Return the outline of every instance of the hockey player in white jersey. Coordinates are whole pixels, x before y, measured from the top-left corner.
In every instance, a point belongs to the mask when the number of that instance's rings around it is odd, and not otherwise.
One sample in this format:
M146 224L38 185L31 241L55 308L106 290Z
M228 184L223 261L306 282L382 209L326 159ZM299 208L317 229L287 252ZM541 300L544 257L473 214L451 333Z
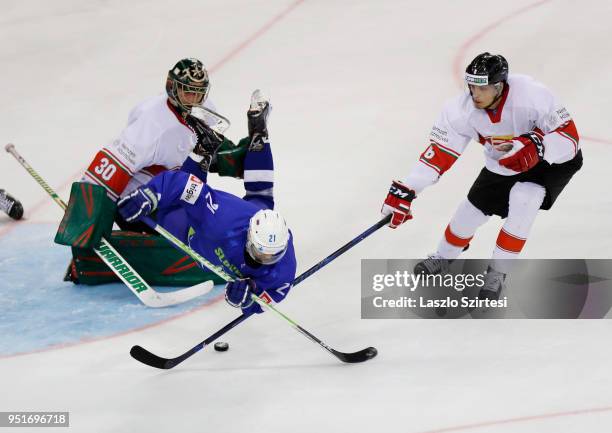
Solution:
M483 146L485 165L447 227L435 253L415 266L416 273L440 273L467 248L477 229L495 214L505 219L498 236L480 298L498 299L511 263L508 259L517 258L524 246L539 209L549 210L572 177L582 166L582 158L576 126L567 110L545 86L528 76L508 74L508 63L504 57L486 52L477 56L467 67L465 76L467 91L446 103L430 134L430 144L421 155L417 164L403 181L393 181L382 208L383 215L393 214L389 226L395 228L412 217L411 204L413 199L450 169L472 139Z

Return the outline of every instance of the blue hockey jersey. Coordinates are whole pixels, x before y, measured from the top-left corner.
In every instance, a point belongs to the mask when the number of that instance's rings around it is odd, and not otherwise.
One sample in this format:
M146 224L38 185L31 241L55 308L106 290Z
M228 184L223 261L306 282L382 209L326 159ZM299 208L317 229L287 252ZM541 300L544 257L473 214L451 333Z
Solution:
M252 261L245 250L250 218L261 209L257 201L253 202L245 200L223 191L215 190L194 175L179 171L169 171L156 176L146 185L159 196L157 218L159 223L213 264L222 266L225 271L236 278L251 278L256 284L256 294L264 299L279 302L283 300L289 291L296 272L296 260L291 231L287 252L279 262L271 265L261 265Z

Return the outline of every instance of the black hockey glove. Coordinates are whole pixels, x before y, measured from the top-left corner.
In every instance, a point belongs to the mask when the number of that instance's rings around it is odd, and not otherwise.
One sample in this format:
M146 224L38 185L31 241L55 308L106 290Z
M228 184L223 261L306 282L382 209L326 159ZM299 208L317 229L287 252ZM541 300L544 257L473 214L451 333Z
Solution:
M224 140L224 136L214 131L203 121L193 116L189 115L185 119L188 126L193 132L196 138L196 145L193 150L194 153L202 158L199 164L203 171L208 171L214 156Z

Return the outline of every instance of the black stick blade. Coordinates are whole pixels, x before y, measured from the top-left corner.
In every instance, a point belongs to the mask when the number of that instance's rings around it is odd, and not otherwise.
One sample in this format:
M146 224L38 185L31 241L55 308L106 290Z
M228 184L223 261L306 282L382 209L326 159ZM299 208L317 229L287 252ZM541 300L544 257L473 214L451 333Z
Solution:
M163 358L150 352L139 345L136 345L131 348L130 353L131 356L138 361L149 366L160 369L168 369L173 367L173 366L169 359Z
M350 353L346 353L337 351L332 349L335 356L342 361L346 363L361 363L376 357L378 353L376 348L372 347L367 348L356 352Z

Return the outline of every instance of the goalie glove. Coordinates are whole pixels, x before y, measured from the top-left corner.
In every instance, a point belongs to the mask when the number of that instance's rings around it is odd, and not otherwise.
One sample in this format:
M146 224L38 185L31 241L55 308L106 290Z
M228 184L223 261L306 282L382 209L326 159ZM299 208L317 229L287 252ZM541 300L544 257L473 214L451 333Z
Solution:
M395 228L412 218L411 209L411 202L416 197L415 192L406 185L399 181L393 181L382 207L381 212L384 217L392 213L392 217L388 227Z
M224 136L214 131L202 120L189 114L185 119L188 127L193 131L196 139L196 144L190 157L196 161L204 172L208 172L214 156L224 140Z
M541 136L534 131L527 133L513 139L521 142L525 146L514 154L508 157L499 160L499 164L509 169L520 173L525 172L536 166L544 157L544 144Z

